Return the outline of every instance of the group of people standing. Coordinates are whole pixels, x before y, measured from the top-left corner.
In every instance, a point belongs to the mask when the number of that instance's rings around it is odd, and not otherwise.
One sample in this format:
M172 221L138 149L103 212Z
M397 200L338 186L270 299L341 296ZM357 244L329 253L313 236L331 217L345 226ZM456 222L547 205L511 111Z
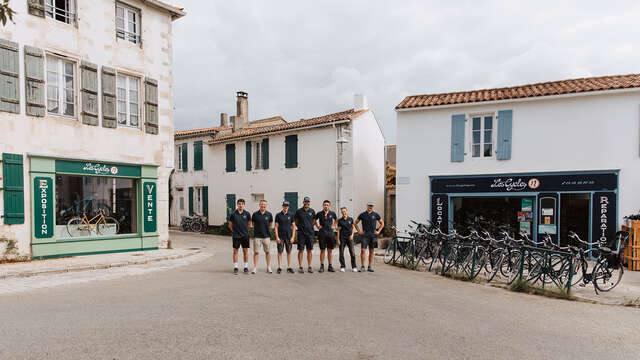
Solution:
M346 206L340 209L341 214L340 219L331 208L331 202L324 199L322 211L316 213L310 206L310 197L304 197L303 206L293 214L289 212L289 201L282 202L282 210L276 214L275 219L267 209L267 200L262 200L259 204L259 210L251 214L245 208L245 199L237 199L237 208L229 216L228 221L229 227L232 232L233 248L234 274L239 274L238 257L239 247L243 248L244 273L248 275L248 250L253 241L254 257L252 274L256 273L260 250L262 247L266 259L267 273L272 273L270 252L271 242L270 231L273 227L278 251L278 275L282 272L282 254L286 249L287 257L287 273L294 273L291 264L291 253L297 233L297 241L299 273L304 273L303 264L303 256L306 249L307 257L307 273L313 273L312 256L316 227L318 231L318 244L320 248L320 273L325 272L325 254L328 259L327 272L335 272L332 263L332 251L337 245L339 249L340 272L345 272L346 265L344 255L345 247L349 249L352 272L365 272L366 251L369 250L367 271L373 272L374 248L376 247L377 237L385 225L379 214L373 211L374 203L368 202L366 210L359 215L355 221L349 216ZM361 270L357 269L353 237L356 232L361 236ZM254 239L250 241L249 230L252 226L254 230Z

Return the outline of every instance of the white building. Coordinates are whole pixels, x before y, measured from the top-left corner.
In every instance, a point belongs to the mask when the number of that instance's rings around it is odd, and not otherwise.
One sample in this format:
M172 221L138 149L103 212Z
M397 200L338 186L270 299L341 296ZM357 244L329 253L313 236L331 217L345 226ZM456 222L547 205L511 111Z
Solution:
M467 91L443 94L407 96L397 107L397 213L399 226L406 226L410 220L431 220L446 227L446 220L462 223L467 219L479 215L532 233L553 233L565 242L568 230L576 231L584 239L596 240L602 236L611 236L622 223L623 217L640 210L640 75L624 75L560 81L495 89Z
M0 28L0 63L2 98L0 102L0 150L3 170L0 191L0 256L5 256L7 244L15 243L20 256L45 257L158 248L164 246L168 239L168 199L167 180L173 165L173 155L172 21L185 15L182 10L156 0L86 0L66 1L23 0L10 2L16 13L14 22ZM120 226L97 227L98 218L90 220L91 226L69 228L66 222L75 215L93 217L100 210L117 219Z
M257 211L259 200L268 200L271 211L277 211L285 198L289 201L293 210L301 206L304 195L311 197L313 207L319 209L324 199L330 200L334 209L345 205L353 213L364 210L367 201L374 201L382 214L384 194L384 139L379 125L368 105L364 96L356 96L354 108L340 112L292 122L287 122L279 116L253 121L248 121L248 95L239 91L237 99L237 116L231 116L231 126L223 122L212 137L206 142L203 161L208 187L205 198L210 226L225 223L229 209L234 209L236 200L244 197L248 209ZM176 180L176 184L184 187L193 186L196 197L197 181L183 182Z

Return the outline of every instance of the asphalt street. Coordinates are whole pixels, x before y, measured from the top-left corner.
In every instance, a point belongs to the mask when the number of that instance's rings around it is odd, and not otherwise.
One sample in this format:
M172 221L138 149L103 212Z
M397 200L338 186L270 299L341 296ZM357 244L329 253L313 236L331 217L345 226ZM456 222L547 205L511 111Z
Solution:
M119 277L97 278L92 281L60 283L56 286L0 294L0 359L397 359L467 359L627 359L640 357L640 309L626 307L598 305L515 293L488 286L446 279L430 274L405 270L378 263L374 273L266 274L263 262L257 275L232 275L231 240L226 238L172 233L172 244L177 247L198 247L213 255L179 267ZM314 257L316 270L319 257Z

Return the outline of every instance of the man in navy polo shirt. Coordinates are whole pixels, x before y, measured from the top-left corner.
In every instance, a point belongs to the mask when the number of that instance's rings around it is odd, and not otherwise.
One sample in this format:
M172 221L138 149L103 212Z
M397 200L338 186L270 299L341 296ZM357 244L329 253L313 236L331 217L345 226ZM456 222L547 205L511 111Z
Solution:
M274 231L277 244L278 256L278 263L277 274L281 273L282 254L285 248L286 249L287 255L287 273L294 273L291 267L291 255L292 245L295 237L296 229L294 222L294 215L289 212L289 201L284 201L282 205L282 211L277 213L275 219L275 227Z
M321 264L319 271L320 273L324 272L325 249L328 253L328 264L329 262L328 271L330 272L334 272L332 265L332 251L335 246L335 237L334 232L336 225L337 217L335 213L330 210L330 200L323 200L323 211L317 213L314 219L314 225L319 229L318 234L319 247L321 248L320 259Z
M367 210L359 215L354 225L356 229L361 236L361 271L364 271L365 257L366 249L369 248L369 259L367 271L372 272L374 271L372 267L374 258L374 249L376 246L377 237L380 233L384 226L384 222L379 215L379 214L373 211L374 203L369 201L367 205ZM362 229L361 231L358 225L362 221ZM379 227L377 226L379 221Z
M271 213L266 210L267 204L267 200L261 200L259 204L259 210L253 213L251 221L254 229L254 238L253 242L254 252L254 268L252 272L254 275L257 271L257 267L260 248L262 248L265 254L267 269L267 273L272 273L272 270L270 266L270 230L273 223L273 218Z
M229 215L228 222L229 229L232 231L233 252L234 270L234 274L238 274L238 250L241 245L243 249L244 267L244 273L248 275L248 249L250 245L249 236L249 228L251 221L251 215L244 209L245 203L244 199L237 199L237 209Z
M313 274L312 263L312 253L314 238L314 223L315 211L310 206L310 197L304 197L303 202L303 207L297 210L295 214L295 223L298 230L298 247L299 273L304 273L302 265L303 263L303 254L305 247L307 251L308 272Z
M339 256L340 266L341 266L340 271L345 273L345 259L344 257L345 247L348 247L350 255L352 272L358 272L356 261L356 257L354 249L353 238L355 231L353 218L349 217L346 207L341 207L341 213L342 215L338 221L337 225L338 235Z

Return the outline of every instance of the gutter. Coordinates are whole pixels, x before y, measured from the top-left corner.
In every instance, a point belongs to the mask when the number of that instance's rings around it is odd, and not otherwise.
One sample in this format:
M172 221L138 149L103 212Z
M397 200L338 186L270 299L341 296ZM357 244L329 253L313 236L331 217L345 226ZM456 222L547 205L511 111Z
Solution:
M220 140L218 141L214 140L205 142L207 145L211 145L223 143L228 142L233 142L249 138L262 137L267 136L284 133L293 132L301 130L305 130L323 127L330 127L341 124L349 123L352 120L341 120L334 122L296 128L282 130L271 132L267 132L260 134L252 134L239 137Z
M449 104L430 106L426 106L396 109L394 110L397 112L404 112L437 109L441 109L461 107L477 106L497 104L515 103L518 102L530 102L544 100L580 97L601 95L639 92L640 88L628 88L626 89L604 90L565 94L534 97L528 97L513 99L483 101L453 104Z

